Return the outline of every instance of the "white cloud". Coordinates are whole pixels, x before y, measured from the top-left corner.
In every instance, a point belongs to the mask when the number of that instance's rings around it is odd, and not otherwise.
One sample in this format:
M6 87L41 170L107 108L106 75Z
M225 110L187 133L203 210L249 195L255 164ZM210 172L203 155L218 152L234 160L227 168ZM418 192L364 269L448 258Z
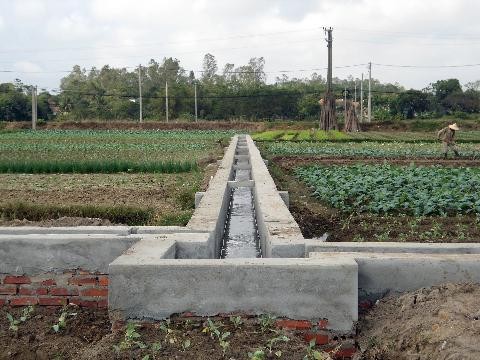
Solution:
M203 55L209 51L216 56L221 70L226 62L243 65L252 57L266 57L266 71L320 68L326 66L327 49L321 26L334 26L334 65L345 65L365 63L439 65L477 63L480 56L480 34L476 17L480 10L480 2L472 0L301 0L249 0L237 1L215 0L63 0L13 0L0 2L0 13L4 18L0 20L0 41L2 49L31 50L26 52L1 53L0 68L13 68L15 64L26 60L48 71L65 70L76 64L86 67L108 64L119 66L134 66L154 58L161 61L164 56L177 57L185 69L201 69ZM457 76L462 83L480 79L480 68L420 70L374 66L373 76L383 81L399 82L409 87L421 88L438 79ZM352 75L358 78L365 67L334 69L334 76L343 77ZM63 73L43 75L44 84L56 88ZM310 75L308 71L288 74L299 77ZM273 80L279 73L268 74L269 80ZM28 74L19 74L24 80L28 81ZM0 81L11 79L2 74ZM264 34L261 36L240 36L249 34Z
M42 71L42 67L37 64L34 63L29 61L19 61L14 64L14 70L21 72L29 72L33 73Z

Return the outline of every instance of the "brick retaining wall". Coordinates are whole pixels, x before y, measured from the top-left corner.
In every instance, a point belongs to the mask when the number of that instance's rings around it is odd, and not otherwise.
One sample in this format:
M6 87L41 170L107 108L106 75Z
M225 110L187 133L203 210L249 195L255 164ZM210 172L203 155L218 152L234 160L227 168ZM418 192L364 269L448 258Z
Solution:
M0 274L0 306L8 305L13 306L25 306L29 305L52 306L62 306L70 304L74 304L82 307L97 308L107 308L108 304L108 275L92 273L81 270L72 270L61 273L47 273L35 276L21 275Z

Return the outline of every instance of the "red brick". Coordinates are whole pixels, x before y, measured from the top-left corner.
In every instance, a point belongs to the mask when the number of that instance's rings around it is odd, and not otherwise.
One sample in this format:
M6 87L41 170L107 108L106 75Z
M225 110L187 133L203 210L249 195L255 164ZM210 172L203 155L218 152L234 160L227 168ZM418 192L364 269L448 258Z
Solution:
M96 277L72 277L72 278L68 280L68 283L72 285L95 285L97 281Z
M282 320L277 320L276 322L276 326L280 328L288 329L293 330L307 330L312 328L312 325L310 321L306 320L294 320L284 319Z
M17 298L12 298L10 301L10 305L13 306L23 306L34 305L38 304L38 298L34 297L15 297Z
M0 299L0 307L3 306L7 305L7 300L5 299Z
M108 289L104 288L88 288L90 289L81 290L80 293L81 296L100 297L104 297L108 296Z
M363 300L365 301L360 302L358 306L360 309L365 310L372 308L373 305L371 301L367 300Z
M67 304L67 300L66 298L58 297L47 297L45 298L39 298L39 304L43 306L62 306Z
M99 276L98 279L98 284L101 286L108 286L109 284L109 280L108 276Z
M317 325L319 329L326 329L328 325L328 319L322 319L320 320L319 320Z
M65 298L60 297L42 298L42 297L38 299L39 304L43 306L60 306L67 305L67 299Z
M55 280L53 279L48 279L41 282L42 287L43 286L53 286L57 285Z
M108 301L106 300L102 300L98 301L98 308L108 308Z
M30 284L31 282L30 278L26 276L6 276L4 279L4 284Z
M333 358L336 360L351 359L355 355L357 351L355 347L351 347L353 348L349 348L341 349L337 351L333 354Z
M315 339L315 344L318 345L323 345L328 344L329 340L329 339L328 335L312 333L309 332L304 335L304 339L306 342L310 342L313 339Z
M79 294L78 290L77 289L59 288L51 288L50 291L50 295L57 296L78 296Z
M47 295L47 289L45 288L34 288L22 286L19 289L18 294L21 295Z
M17 287L15 286L0 286L0 295L15 295L17 292Z
M70 304L73 304L82 307L93 308L97 308L98 306L98 305L97 301L89 300L83 300L79 298L71 298L69 301Z

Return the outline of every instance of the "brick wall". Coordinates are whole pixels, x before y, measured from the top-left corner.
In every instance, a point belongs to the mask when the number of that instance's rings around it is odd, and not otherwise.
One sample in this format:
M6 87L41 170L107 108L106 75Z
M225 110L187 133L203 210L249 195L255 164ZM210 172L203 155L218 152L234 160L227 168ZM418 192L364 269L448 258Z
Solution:
M43 306L63 306L69 304L75 304L82 307L99 308L106 308L108 305L108 274L93 274L89 272L80 270L73 270L71 271L66 271L60 274L54 273L47 273L35 276L0 274L0 306L8 305L14 306L38 305Z

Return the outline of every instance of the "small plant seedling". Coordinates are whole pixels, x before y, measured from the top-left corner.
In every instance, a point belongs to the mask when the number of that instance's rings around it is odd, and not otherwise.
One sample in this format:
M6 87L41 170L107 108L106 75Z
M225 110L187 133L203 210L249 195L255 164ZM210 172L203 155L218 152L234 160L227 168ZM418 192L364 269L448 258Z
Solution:
M57 323L52 326L52 328L56 334L57 333L61 331L60 330L64 329L66 327L67 321L67 317L70 316L75 316L78 314L76 313L69 313L66 308L64 308L59 318Z
M22 310L22 313L19 319L14 319L12 315L9 313L6 315L10 325L9 324L9 329L16 332L18 331L18 325L28 320L33 312L34 312L34 307L32 306L28 306Z
M264 351L263 349L259 349L252 353L248 353L248 356L250 360L265 360L266 356Z
M213 322L209 317L207 320L207 324L202 331L203 333L210 334L210 335L212 339L216 336L218 338L220 338L221 334L220 330L220 326L214 323Z
M147 346L142 342L138 340L141 336L136 329L141 326L132 322L129 322L127 325L124 336L124 338L119 345L113 345L114 349L118 352L128 349L133 348L131 347L136 346L141 349L145 349Z
M331 357L327 354L326 353L315 350L316 343L315 339L312 339L309 343L307 347L307 353L304 357L303 360L331 360Z
M261 328L262 332L264 332L268 330L274 325L276 318L276 317L269 314L264 314L260 316L259 321Z
M239 316L231 316L229 319L230 321L234 326L237 330L243 323L243 321L241 317Z
M186 339L186 340L182 342L182 351L185 352L191 345L191 341L188 339Z
M274 345L280 342L287 342L290 340L286 335L282 335L273 338L268 341L267 346L266 346L269 351L270 355L273 351L273 347L276 346ZM280 355L277 355L278 351L275 354L278 356L276 357L280 357L282 353L279 350Z
M226 340L230 335L232 333L228 332L226 332L222 334L221 335L219 338L219 344L222 349L223 353L224 357L226 353L226 352L230 345L230 342Z

